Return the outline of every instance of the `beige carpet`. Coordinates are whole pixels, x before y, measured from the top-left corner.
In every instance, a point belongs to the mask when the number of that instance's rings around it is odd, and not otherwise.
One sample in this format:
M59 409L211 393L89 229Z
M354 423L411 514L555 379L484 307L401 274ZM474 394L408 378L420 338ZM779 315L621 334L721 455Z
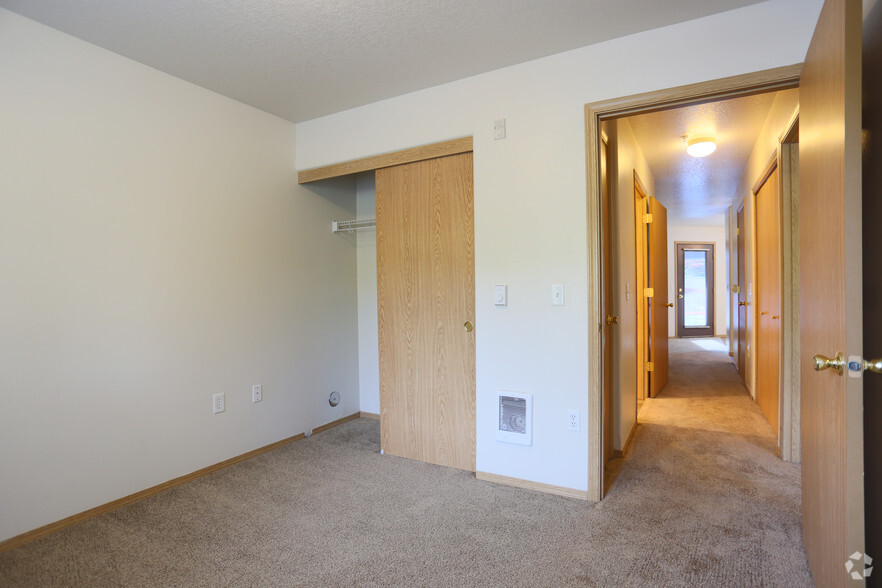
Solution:
M62 531L0 555L0 586L699 586L797 586L812 585L801 542L799 468L775 458L771 430L741 384L726 352L701 349L714 343L673 340L671 383L662 396L645 403L631 453L615 467L619 473L605 501L594 504L477 481L472 474L379 454L379 429L377 421L357 420Z

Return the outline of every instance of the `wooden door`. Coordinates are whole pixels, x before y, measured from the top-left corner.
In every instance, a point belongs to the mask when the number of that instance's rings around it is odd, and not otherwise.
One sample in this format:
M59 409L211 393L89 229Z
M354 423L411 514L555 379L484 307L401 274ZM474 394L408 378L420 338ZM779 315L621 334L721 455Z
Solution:
M747 293L745 266L745 217L744 208L742 204L737 213L737 226L736 230L737 246L737 299L738 303L737 316L738 326L737 330L738 344L738 371L746 381L746 352L747 308L746 291Z
M636 277L635 289L636 305L636 335L637 391L638 410L647 396L649 388L649 373L646 368L649 361L649 320L650 299L647 295L648 281L648 229L647 225L648 205L648 192L640 180L635 169L634 177L635 225Z
M668 383L668 274L667 251L667 212L665 207L653 197L648 198L648 207L651 217L648 234L649 238L649 283L653 293L649 304L650 352L650 361L653 367L649 374L650 382L649 388L651 397L656 397Z
M804 63L800 84L800 268L801 384L803 539L813 578L817 586L847 586L851 581L843 566L851 554L864 551L864 522L862 381L828 369L817 373L812 369L813 355L862 354L861 269L861 30L862 8L860 0L826 0Z
M775 433L780 445L780 430L779 417L780 395L782 278L781 261L781 215L777 164L776 160L759 181L754 191L756 199L756 243L757 271L755 288L756 314L755 318L756 332L756 400Z
M677 277L677 336L685 338L692 337L714 337L714 318L715 248L714 243L676 243Z
M389 454L467 470L475 470L475 396L476 386L474 333L463 326L474 321L474 254L472 153L464 153L376 170L379 359L381 416L381 448Z
M603 395L602 399L603 437L603 461L604 465L612 458L614 450L613 395L613 349L618 319L615 312L613 289L612 264L612 243L611 196L609 172L609 143L604 139L601 143L600 158L602 234L602 252L603 304L605 321L603 325ZM605 482L600 486L605 488Z

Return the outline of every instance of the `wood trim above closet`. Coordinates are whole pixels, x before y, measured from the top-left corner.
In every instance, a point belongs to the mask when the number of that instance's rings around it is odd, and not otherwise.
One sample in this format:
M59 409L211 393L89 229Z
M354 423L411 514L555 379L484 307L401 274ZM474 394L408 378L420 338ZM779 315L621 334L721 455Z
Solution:
M298 183L300 184L389 167L397 165L452 155L473 151L473 138L471 136L451 140L358 159L336 164L304 170L298 172Z

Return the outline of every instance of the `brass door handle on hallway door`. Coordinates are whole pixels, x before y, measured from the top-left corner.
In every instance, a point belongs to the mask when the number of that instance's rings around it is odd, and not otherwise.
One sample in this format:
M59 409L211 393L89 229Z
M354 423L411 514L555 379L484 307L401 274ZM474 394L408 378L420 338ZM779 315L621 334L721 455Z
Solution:
M670 308L674 306L674 304L672 303L667 303L665 306Z
M833 368L841 377L846 362L842 352L837 352L836 356L830 358L820 354L814 355L812 359L812 366L815 371L823 371L829 368Z

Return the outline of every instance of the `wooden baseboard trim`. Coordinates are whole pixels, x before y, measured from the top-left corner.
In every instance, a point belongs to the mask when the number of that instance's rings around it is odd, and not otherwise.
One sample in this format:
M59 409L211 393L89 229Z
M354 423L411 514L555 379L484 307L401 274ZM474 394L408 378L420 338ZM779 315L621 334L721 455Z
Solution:
M614 449L613 453L614 457L621 458L625 457L627 453L634 436L637 429L638 423L635 422L621 450Z
M341 418L331 422L317 427L313 429L312 433L317 434L340 425L346 422L360 418L360 413L357 412L350 415Z
M194 480L230 466L305 438L305 434L301 433L229 459L118 499L10 538L0 543L0 553L17 547L65 528L157 494L174 487ZM314 429L312 433L318 433L358 418L364 413L355 413Z
M380 415L376 413L365 412L363 411L359 413L360 418L364 418L374 420L380 420Z
M476 478L480 480L536 491L587 501L588 499L588 492L564 487L531 481L485 472L476 471Z

